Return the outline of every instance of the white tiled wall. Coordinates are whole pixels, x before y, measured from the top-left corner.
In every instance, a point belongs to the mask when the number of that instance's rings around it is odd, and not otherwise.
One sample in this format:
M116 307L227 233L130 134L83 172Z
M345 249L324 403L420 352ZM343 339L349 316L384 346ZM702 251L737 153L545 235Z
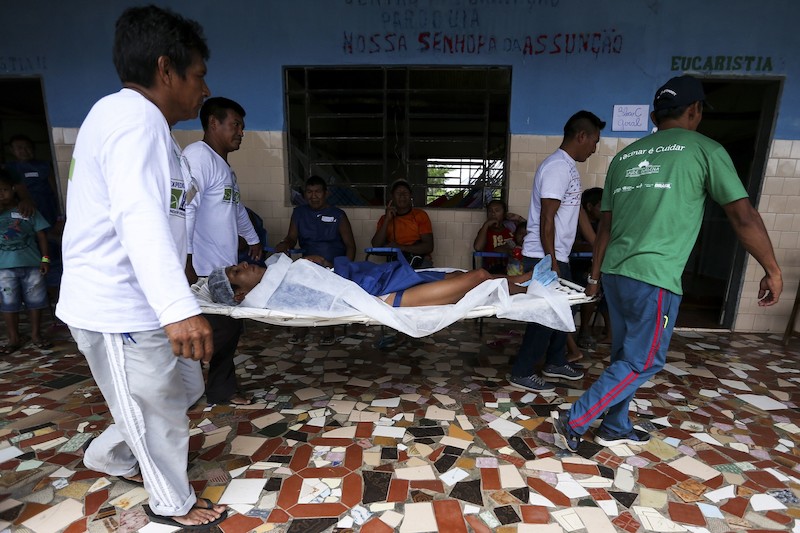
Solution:
M800 141L776 140L772 145L765 173L764 183L758 207L770 236L778 262L783 272L784 290L781 301L771 308L760 308L757 304L757 293L763 270L751 256L748 260L744 283L734 329L738 331L771 331L782 333L786 328L789 315L797 293L800 272ZM800 330L800 321L796 321L794 328Z
M779 141L773 142L765 176L764 186L758 208L769 231L784 278L784 295L778 305L761 309L757 304L758 281L763 274L759 265L751 257L747 264L743 291L733 330L742 332L759 331L784 332L800 278L800 141ZM247 131L240 150L230 155L229 160L236 172L245 203L263 217L268 234L268 243L274 245L285 236L291 213L288 197L285 161L285 139L282 132ZM467 268L471 266L472 240L486 217L482 210L432 210L428 211L433 225L435 241L434 261L437 265ZM509 210L527 217L533 175L538 164L559 146L562 136L540 136L516 135L511 138L510 161ZM610 158L634 139L602 137L596 153L586 162L579 165L584 188L602 186ZM347 207L359 251L369 246L375 224L384 210L372 207ZM54 128L53 133L61 191L66 192L68 172L77 129ZM203 137L200 131L175 131L176 140L183 147ZM357 259L364 258L359 252Z

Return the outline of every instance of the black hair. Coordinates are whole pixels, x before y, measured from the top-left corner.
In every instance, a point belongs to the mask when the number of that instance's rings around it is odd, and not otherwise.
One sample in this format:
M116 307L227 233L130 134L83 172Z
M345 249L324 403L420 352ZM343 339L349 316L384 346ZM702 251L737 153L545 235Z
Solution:
M30 144L32 146L30 147L35 147L35 144L31 138L26 135L22 134L16 134L12 136L8 142L9 146L15 142L20 141L24 141Z
M158 58L162 56L168 57L178 75L185 79L186 71L193 61L193 54L198 53L204 60L208 60L210 54L201 26L195 21L187 19L170 10L151 5L147 6L127 8L117 20L113 48L113 61L119 77L122 83L133 83L149 88L154 84Z
M499 204L502 208L504 213L508 213L508 208L506 202L500 199L493 199L487 203L485 207L486 207L488 213L488 208L494 204L494 205Z
M218 121L223 122L227 117L228 110L232 110L243 118L246 114L242 106L233 100L223 97L214 97L206 99L199 114L203 130L207 130L209 118L213 115Z
M582 193L581 200L582 209L587 209L588 204L596 205L601 201L603 193L603 189L599 187L595 187L586 190Z
M0 166L0 183L12 186L13 187L16 183L16 181L6 169Z
M575 137L582 131L589 133L602 130L607 124L594 114L585 110L580 110L569 118L564 127L564 139L571 139Z
M305 183L305 187L313 186L318 185L322 187L323 192L327 192L327 182L321 177L316 175L312 175L307 179Z
M390 194L394 194L398 187L406 187L411 193L412 189L410 183L404 179L396 179L392 184L390 188Z

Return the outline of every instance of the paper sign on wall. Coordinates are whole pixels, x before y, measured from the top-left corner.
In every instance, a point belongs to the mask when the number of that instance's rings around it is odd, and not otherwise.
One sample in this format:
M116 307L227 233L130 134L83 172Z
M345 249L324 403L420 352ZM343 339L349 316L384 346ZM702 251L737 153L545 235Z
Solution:
M614 105L613 112L612 127L612 131L648 131L649 121L649 105Z

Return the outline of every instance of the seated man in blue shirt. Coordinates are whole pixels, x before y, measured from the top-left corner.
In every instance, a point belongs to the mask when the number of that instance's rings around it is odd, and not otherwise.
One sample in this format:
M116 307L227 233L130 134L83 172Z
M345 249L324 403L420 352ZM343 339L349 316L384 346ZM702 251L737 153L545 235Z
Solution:
M288 233L275 247L276 253L286 252L292 249L298 242L305 255L323 257L323 266L332 267L335 257L344 256L353 261L355 257L356 247L351 225L347 216L343 210L329 205L327 201L328 195L327 184L323 178L313 175L306 180L304 195L307 204L296 207L293 212ZM321 345L332 345L335 341L332 328L324 328ZM299 344L307 331L303 328L290 339L291 344Z

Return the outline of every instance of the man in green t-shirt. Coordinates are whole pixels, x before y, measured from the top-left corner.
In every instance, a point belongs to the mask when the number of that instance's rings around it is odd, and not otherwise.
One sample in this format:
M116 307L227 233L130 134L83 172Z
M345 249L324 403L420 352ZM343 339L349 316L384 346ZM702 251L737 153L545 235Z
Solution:
M628 415L629 404L638 388L663 367L682 294L681 275L697 237L702 221L705 200L708 195L723 207L738 238L767 272L760 282L759 306L776 304L782 290L782 278L767 231L759 214L751 205L728 154L720 144L696 132L702 117L705 98L701 82L689 75L671 79L656 92L651 117L659 131L632 144L614 157L608 170L601 207L602 216L594 248L594 257L587 294L594 294L602 271L604 292L608 302L612 332L611 364L565 415L554 421L555 430L568 449L576 451L583 435L594 420L603 415L603 422L595 434L595 442L604 446L624 444L640 445L649 441L649 434L634 431Z

